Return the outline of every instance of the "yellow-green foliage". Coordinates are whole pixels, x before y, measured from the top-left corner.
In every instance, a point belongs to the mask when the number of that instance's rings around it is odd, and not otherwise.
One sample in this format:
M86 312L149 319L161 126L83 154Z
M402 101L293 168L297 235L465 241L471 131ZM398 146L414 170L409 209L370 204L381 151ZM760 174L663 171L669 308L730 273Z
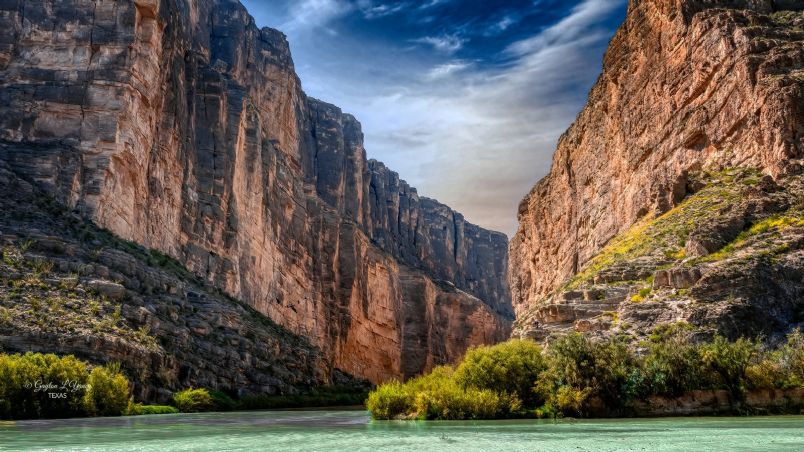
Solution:
M413 396L409 388L399 381L392 381L379 385L375 390L370 393L366 402L367 407L370 411L375 419L393 419L399 416L407 415L413 411Z
M413 418L428 420L492 419L506 416L512 411L518 411L522 405L516 397L498 393L489 389L481 389L460 386L453 377L451 368L446 367L436 368L433 373L412 381L410 386L413 397Z
M754 238L762 234L770 232L780 232L791 227L804 227L804 216L790 212L790 215L784 215L776 216L765 219L753 224L750 228L742 232L731 242L716 252L698 259L697 262L709 262L721 260L731 255L736 251L748 243Z
M517 397L489 389L480 389L472 387L464 387L455 380L453 369L447 366L436 367L430 374L412 379L404 384L394 381L381 385L369 394L367 406L375 419L393 419L399 417L426 420L492 419L509 416L521 410L521 403Z
M496 347L480 347L467 355L467 361L456 370L448 366L437 367L429 374L412 379L405 384L394 381L379 386L368 396L367 405L375 419L485 419L532 415L542 416L587 415L593 399L610 410L627 409L629 403L652 395L675 396L694 390L726 389L739 398L748 389L804 387L804 335L797 331L790 334L787 343L775 351L764 350L758 341L743 339L731 342L717 335L711 343L695 343L690 324L678 323L657 328L638 354L622 339L592 340L580 334L573 334L553 339L547 348L539 351L540 357L534 355L538 346L516 341ZM535 380L528 391L521 387L534 376ZM516 350L527 357L514 358ZM514 369L509 374L504 368Z
M668 328L654 334L641 364L641 383L645 385L645 393L673 396L678 396L692 389L705 389L713 386L712 379L702 364L701 347L691 342L684 323L674 328Z
M190 388L174 394L173 399L175 406L182 412L188 413L195 412L208 411L214 407L214 401L208 390L203 388Z
M458 367L455 373L455 378L461 387L468 388L486 389L515 395L525 403L530 404L534 402L535 395L531 389L539 374L545 367L541 346L532 341L520 340L512 340L507 342L490 347L478 347L470 349L463 361Z
M546 351L547 369L539 376L534 389L553 411L566 413L583 414L578 408L591 396L598 396L611 406L619 405L626 401L622 394L625 385L636 366L636 358L623 341L614 339L598 342L593 342L585 336L576 333L559 338L553 342Z
M769 16L774 24L779 27L788 28L795 31L804 31L801 25L802 21L804 21L804 12L800 11L791 11L778 11L771 14ZM796 22L800 22L798 26L795 26Z
M732 169L715 174L708 175L709 184L697 193L689 197L676 207L658 217L649 214L625 232L616 237L586 264L585 268L570 281L566 288L571 289L589 280L600 271L617 264L650 255L660 255L681 260L685 255L683 250L686 239L696 224L705 220L722 208L734 202L741 196L741 190L744 186L756 183L756 171L749 169Z
M635 303L639 303L643 301L649 296L652 291L651 287L645 287L641 289L640 289L638 293L632 296L630 300ZM651 278L651 284L652 282L652 276Z
M719 379L722 386L737 396L747 389L747 379L746 372L748 368L759 357L760 347L756 342L741 338L735 342L730 342L724 338L718 336L712 343L704 345L701 355L702 361Z
M804 387L804 334L799 330L797 330L788 336L788 342L776 353L774 357L781 367L784 378L784 387Z
M804 336L799 329L788 335L787 342L777 350L763 355L761 359L754 362L745 370L750 388L760 388L767 389L804 387Z
M154 405L133 404L133 403L129 405L129 406L126 414L130 416L149 415L172 414L179 413L179 410L172 406Z
M0 297L0 328L5 327L38 331L48 334L52 333L82 335L113 335L153 350L159 349L159 345L147 329L134 329L124 321L120 305L79 284L81 280L77 274L62 274L54 270L54 262L44 257L34 257L27 253L33 242L26 242L16 246L3 247L0 263L0 285L4 290Z
M85 408L90 415L107 416L118 416L126 411L130 401L130 384L128 380L119 370L119 365L112 365L105 367L95 367L91 372L88 378L88 388L84 397L84 402Z
M130 396L128 380L120 374L117 367L106 368L96 367L92 369L85 363L72 356L61 357L51 354L28 353L24 355L12 355L0 354L0 419L60 418L93 415L121 415L126 409Z
M666 323L656 326L651 332L649 339L653 342L661 342L667 339L680 334L685 335L690 332L694 331L695 327L687 322L681 321L680 322Z

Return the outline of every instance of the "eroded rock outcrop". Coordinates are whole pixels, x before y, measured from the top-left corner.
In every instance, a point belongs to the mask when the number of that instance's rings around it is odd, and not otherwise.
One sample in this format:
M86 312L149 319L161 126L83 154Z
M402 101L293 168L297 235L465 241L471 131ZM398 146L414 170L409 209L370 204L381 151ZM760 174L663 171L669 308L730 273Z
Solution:
M320 347L328 365L374 381L414 375L435 364L457 359L469 345L498 341L508 335L512 311L506 282L507 246L505 235L476 228L447 207L420 196L380 163L366 161L359 122L335 107L307 97L301 89L284 35L274 29L258 29L242 5L233 0L102 1L68 0L49 2L0 1L0 155L20 176L35 182L77 212L118 235L174 257L201 277Z
M587 106L560 140L550 172L521 203L519 211L520 228L510 246L510 269L514 307L519 315L550 301L551 295L577 273L587 270L601 249L647 216L658 216L681 203L696 188L691 176L702 171L737 166L754 167L775 178L800 173L804 154L804 18L800 1L661 0L632 0L625 21L613 39L604 61L604 71L590 94ZM752 223L744 217L726 218L730 213L723 210L699 221L704 223L719 219L723 222L690 238L690 253L700 256L721 248ZM610 282L645 278L665 261L642 266L636 262L627 270L636 276L610 278ZM605 271L596 282L607 282Z

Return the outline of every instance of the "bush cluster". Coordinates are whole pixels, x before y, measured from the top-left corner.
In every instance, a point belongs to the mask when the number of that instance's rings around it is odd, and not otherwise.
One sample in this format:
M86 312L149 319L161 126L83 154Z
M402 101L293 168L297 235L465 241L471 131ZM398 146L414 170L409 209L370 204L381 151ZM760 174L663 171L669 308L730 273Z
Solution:
M51 354L27 353L23 355L17 354L0 354L0 419L26 419L80 417L85 416L118 416L125 413L129 404L131 391L129 381L120 371L119 366L92 367L72 356L61 357Z
M541 346L533 342L515 340L489 347L480 347L469 350L465 359L456 369L446 366L437 367L430 374L412 379L405 383L394 381L380 386L370 394L366 403L374 418L381 419L408 418L428 420L437 419L451 420L460 419L490 419L522 416L523 403L531 404L536 401L536 395L532 390L532 384L545 367Z
M471 386L467 387L461 385L452 367L442 366L434 369L430 374L415 378L404 384L393 382L381 386L370 394L366 404L376 419L391 419L401 417L413 419L430 420L492 419L510 417L518 414L522 406L521 402L516 395Z
M580 334L572 334L555 339L545 350L533 342L516 340L494 346L473 348L457 368L439 367L429 374L403 383L394 381L381 385L370 393L367 403L374 419L488 419L518 416L585 416L596 403L612 410L627 406L631 401L653 395L676 397L693 390L727 389L735 399L742 398L747 390L755 389L804 387L804 334L798 331L791 333L785 343L773 350L765 348L759 341L744 339L730 341L717 336L710 342L697 344L684 324L660 329L638 348L630 347L624 339L616 338L596 341Z
M292 408L299 407L360 405L365 401L366 393L363 388L334 386L318 388L310 392L295 395L249 396L235 400L224 392L202 388L191 388L175 393L170 406L135 403L131 395L131 385L117 363L104 366L92 366L72 356L61 357L51 354L28 353L26 354L0 354L0 419L45 419L96 416L146 415L253 409Z
M182 412L189 413L207 411L212 411L214 406L214 401L208 390L203 388L190 388L174 394L173 399L175 406Z

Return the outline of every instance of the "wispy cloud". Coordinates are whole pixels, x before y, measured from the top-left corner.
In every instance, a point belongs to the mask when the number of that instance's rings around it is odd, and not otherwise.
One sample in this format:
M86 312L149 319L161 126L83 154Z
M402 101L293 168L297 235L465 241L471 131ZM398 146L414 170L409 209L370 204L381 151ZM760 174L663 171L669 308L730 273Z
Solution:
M465 43L466 39L453 35L444 35L440 36L429 36L416 39L412 42L423 44L426 44L431 46L438 51L450 54L454 53L461 49Z
M451 76L472 66L471 62L463 60L455 60L447 63L441 64L434 67L428 72L426 78L429 80L436 80Z
M423 10L424 9L428 9L438 5L442 4L447 2L451 0L431 0L419 6L419 9Z
M376 3L371 0L359 0L358 5L364 17L369 20L384 17L398 13L409 7L409 3L398 3L394 4L388 3Z
M296 3L290 8L288 20L279 27L283 30L290 33L304 29L311 29L327 25L330 22L351 12L355 6L351 3L344 0L303 0Z
M511 234L516 230L516 212L519 201L548 170L558 137L575 118L599 72L601 57L613 31L614 23L624 13L627 0L496 0L492 2L461 2L459 10L451 0L271 0L272 7L262 9L267 17L279 17L269 24L291 23L295 28L287 31L305 90L354 114L362 122L368 156L383 161L426 196L436 198L465 214L469 221ZM325 36L328 29L338 29L343 35L336 41ZM247 3L262 4L262 0L242 0ZM398 5L407 3L407 9L395 11ZM345 18L350 27L337 26ZM555 15L563 12L563 18L556 21Z
M504 69L481 69L461 60L453 60L434 67L427 73L422 86L393 97L375 98L362 117L369 118L364 127L369 155L383 160L419 188L419 193L437 198L464 213L470 221L511 234L516 230L516 211L519 201L548 170L558 137L574 119L598 73L601 55L612 31L595 26L627 0L586 0L562 20L537 34L514 43L506 50L515 61ZM387 137L413 135L424 128L430 133L421 143L408 142L403 152ZM368 111L390 111L376 121ZM426 83L437 79L439 84Z
M518 18L515 18L509 15L504 16L504 17L487 28L484 34L487 36L491 36L496 35L505 31L511 26L518 22Z

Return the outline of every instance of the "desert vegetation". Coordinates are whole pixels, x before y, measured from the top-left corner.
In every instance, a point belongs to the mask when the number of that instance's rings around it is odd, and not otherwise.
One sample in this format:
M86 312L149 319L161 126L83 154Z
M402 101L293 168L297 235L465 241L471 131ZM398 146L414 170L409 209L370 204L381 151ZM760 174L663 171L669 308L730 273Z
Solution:
M131 399L129 381L120 371L119 366L114 365L93 367L72 356L61 357L51 354L26 353L12 355L0 354L0 419L60 418L90 416L118 416L126 413Z
M205 388L188 388L174 393L168 405L150 405L134 402L131 392L132 383L115 363L104 366L93 366L73 356L59 356L52 354L28 353L24 354L0 354L0 419L45 419L79 417L163 414L301 407L361 405L367 396L364 387L322 387L309 392L290 395L253 395L235 398L224 392Z
M651 337L636 347L617 337L597 341L580 334L570 334L554 339L544 348L534 342L515 340L500 345L472 349L458 367L438 367L431 373L403 383L394 381L381 385L369 395L367 405L375 419L494 419L510 417L543 417L588 416L594 407L603 407L607 412L620 413L633 402L653 396L677 397L694 390L726 390L733 400L740 401L748 391L759 389L786 389L804 387L804 334L795 330L777 347L768 347L758 340L740 339L731 342L719 336L703 342L697 341L688 324L680 323L659 327Z

